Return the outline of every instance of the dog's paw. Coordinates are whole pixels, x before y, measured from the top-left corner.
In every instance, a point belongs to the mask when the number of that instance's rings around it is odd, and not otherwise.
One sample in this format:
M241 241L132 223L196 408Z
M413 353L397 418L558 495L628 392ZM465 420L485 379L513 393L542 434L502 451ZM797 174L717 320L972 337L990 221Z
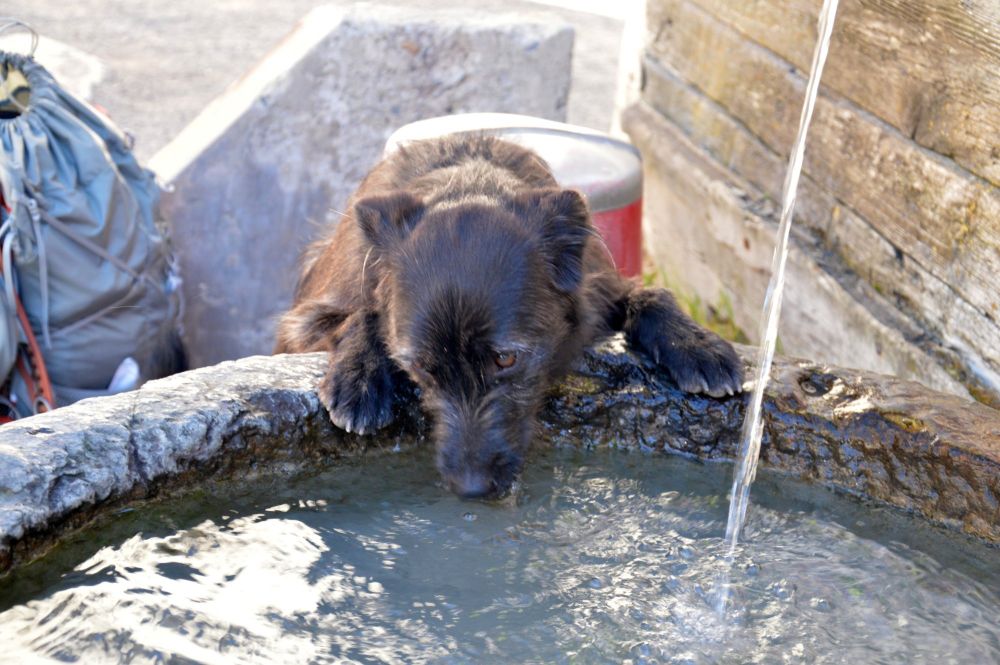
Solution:
M324 378L319 387L319 394L322 401L327 408L333 424L344 431L363 435L372 433L388 425L393 419L394 386L391 373L387 371L366 372L360 368L355 372L351 369L334 365Z
M679 339L662 338L652 345L653 360L666 371L682 390L693 393L706 393L714 397L737 394L742 391L743 365L733 346L712 332L701 329L697 329Z

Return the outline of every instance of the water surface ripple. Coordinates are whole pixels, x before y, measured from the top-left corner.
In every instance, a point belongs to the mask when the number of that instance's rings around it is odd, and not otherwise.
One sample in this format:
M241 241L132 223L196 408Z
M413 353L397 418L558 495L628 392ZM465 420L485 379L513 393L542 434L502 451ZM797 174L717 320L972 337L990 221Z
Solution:
M1000 552L932 529L908 518L763 473L755 486L755 510L745 528L746 543L736 551L729 606L723 619L714 612L715 582L725 561L727 467L638 453L556 451L533 458L517 498L499 504L463 503L439 487L427 453L405 453L295 481L196 496L123 514L97 534L87 534L0 583L2 662L161 663L321 663L344 662L527 663L985 663L1000 662Z

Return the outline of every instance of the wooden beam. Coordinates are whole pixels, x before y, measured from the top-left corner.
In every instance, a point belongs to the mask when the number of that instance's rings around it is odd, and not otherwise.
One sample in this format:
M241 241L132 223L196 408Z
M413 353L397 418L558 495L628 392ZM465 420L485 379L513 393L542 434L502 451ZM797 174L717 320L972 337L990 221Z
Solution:
M1000 315L1000 291L995 283L1000 272L1000 190L956 167L954 163L918 146L896 130L836 95L824 94L818 100L806 153L805 172L819 186L869 222L879 234L929 273L946 284L980 314L995 322ZM803 74L766 49L745 39L741 34L692 3L679 0L663 0L651 5L652 55L670 71L709 97L777 154L787 154L795 132L805 85Z
M919 144L951 158L966 169L1000 187L1000 3L949 0L843 0L840 5L824 75L823 84L883 120ZM696 4L758 44L774 52L800 70L808 71L815 37L820 0L772 0L752 2L745 0L692 0Z
M623 118L624 126L644 154L644 219L646 247L682 296L696 296L704 303L718 303L721 294L731 304L733 321L751 336L757 332L763 298L767 288L777 224L753 185L737 177L688 140L676 126L642 101L630 108ZM789 255L784 305L779 335L785 353L877 371L917 380L936 389L964 395L968 392L917 345L909 343L897 325L887 325L876 317L857 295L846 290L796 242Z
M1000 326L954 294L951 288L916 262L911 261L846 204L822 190L812 179L805 175L800 182L794 229L800 244L814 247L814 255L833 254L837 265L844 266L875 289L895 312L880 312L880 318L903 331L906 336L945 367L984 402L1000 407L1000 389L976 370L981 365L990 365L1000 344ZM780 199L786 162L717 104L651 59L645 60L643 100L680 128L699 147L775 202ZM851 279L850 275L840 275L841 284Z

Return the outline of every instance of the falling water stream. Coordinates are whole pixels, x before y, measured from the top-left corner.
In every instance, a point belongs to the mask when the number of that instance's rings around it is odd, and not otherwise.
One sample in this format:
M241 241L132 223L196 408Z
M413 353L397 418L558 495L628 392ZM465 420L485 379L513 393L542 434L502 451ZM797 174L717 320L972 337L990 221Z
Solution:
M785 269L789 245L789 237L798 184L802 168L806 136L813 112L834 23L838 0L825 0L819 17L818 38L814 53L797 135L792 149L783 189L783 197L778 233L778 240L772 260L772 276L765 299L759 349L756 359L756 372L754 386L741 434L741 443L732 486L730 507L725 538L730 559L735 552L748 507L750 488L756 473L762 434L762 402L775 350L785 277ZM728 583L723 583L720 598L720 609L724 610L728 591Z

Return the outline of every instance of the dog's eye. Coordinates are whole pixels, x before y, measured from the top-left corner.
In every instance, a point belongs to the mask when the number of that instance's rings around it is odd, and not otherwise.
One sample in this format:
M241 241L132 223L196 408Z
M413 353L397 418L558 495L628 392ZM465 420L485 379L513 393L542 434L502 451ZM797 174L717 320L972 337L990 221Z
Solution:
M503 369L507 369L511 367L516 363L517 355L515 352L507 351L501 351L494 354L494 361L498 368Z

